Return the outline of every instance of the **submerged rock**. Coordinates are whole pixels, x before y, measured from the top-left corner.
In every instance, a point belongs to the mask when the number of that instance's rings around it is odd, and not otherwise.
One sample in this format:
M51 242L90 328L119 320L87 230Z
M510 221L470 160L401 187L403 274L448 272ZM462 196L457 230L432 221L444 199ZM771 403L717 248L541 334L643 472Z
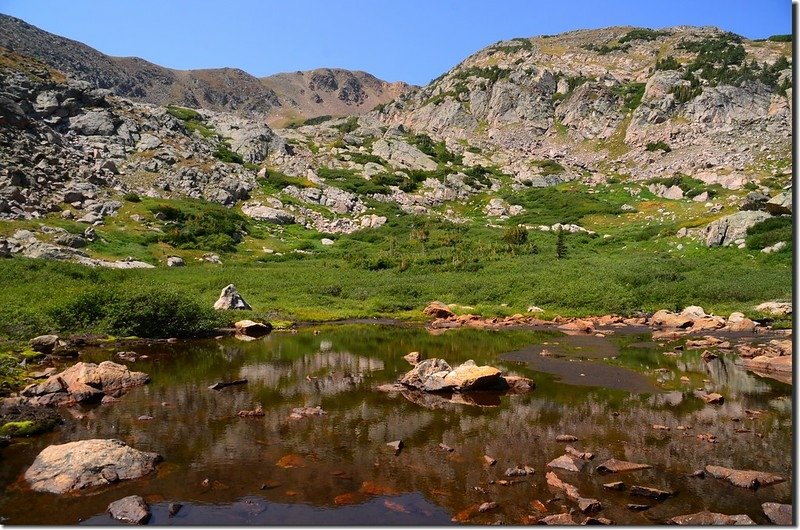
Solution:
M24 475L32 490L60 494L96 486L112 484L122 480L139 478L153 471L162 457L156 453L139 451L116 439L90 439L58 445L52 445L41 451Z
M218 299L213 306L215 310L228 310L232 309L245 310L252 310L251 306L243 299L233 284L228 284L222 291Z
M568 471L580 472L585 465L585 461L581 459L573 457L569 455L563 455L547 463L547 467L551 468L567 470Z
M632 471L651 468L653 466L646 464L636 463L614 459L612 458L599 465L597 468L598 472L614 473Z
M635 485L630 487L630 494L636 496L641 496L651 498L658 500L663 500L675 495L675 492L661 490L654 488Z
M149 507L142 497L136 495L132 495L113 502L107 507L107 513L113 518L122 522L134 524L144 524L150 519L150 512Z
M753 525L757 524L747 515L727 515L719 513L714 513L706 510L692 514L688 514L674 517L668 520L668 524L697 526L718 525Z

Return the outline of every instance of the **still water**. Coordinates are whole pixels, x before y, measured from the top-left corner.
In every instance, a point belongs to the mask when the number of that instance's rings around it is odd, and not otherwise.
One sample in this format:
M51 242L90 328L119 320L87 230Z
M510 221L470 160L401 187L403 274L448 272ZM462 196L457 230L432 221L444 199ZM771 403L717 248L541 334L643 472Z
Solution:
M560 478L603 503L602 515L619 524L655 524L675 516L707 509L728 514L747 514L758 523L768 523L759 506L764 502L792 502L792 386L740 370L725 354L707 365L696 350L664 355L680 342L653 342L648 333L619 330L605 338L569 336L553 331L519 330L494 331L459 329L433 334L421 327L349 324L320 326L244 342L232 338L133 348L149 358L125 365L151 375L150 384L132 390L113 404L63 409L64 424L51 433L19 441L0 451L0 522L7 524L115 524L105 513L108 503L128 495L142 495L151 506L150 524L409 524L428 525L451 524L452 517L476 524L527 524L543 505L551 515L576 506L545 484L546 463L564 453L565 444L554 439L561 433L579 437L572 445L597 457L580 472L558 471ZM40 450L49 445L90 438L119 438L136 449L159 452L165 458L154 475L79 494L62 496L31 492L20 478ZM530 394L480 398L472 404L435 401L415 404L401 395L376 392L375 386L393 382L411 367L402 357L412 351L444 359L454 366L469 359L533 379L538 387ZM690 478L686 475L709 464L780 473L789 481L752 491L711 478ZM679 492L663 502L630 496L628 491L606 491L601 484L615 480ZM623 474L599 475L594 467L610 457L653 465L652 469ZM698 387L724 395L724 405L708 405L692 394ZM113 350L96 349L82 353L83 361L115 360ZM323 408L327 415L289 419L293 407ZM507 479L505 470L518 465L534 467L535 475ZM247 378L248 384L213 391L209 384ZM241 419L236 412L260 406L265 416ZM500 507L468 517L476 506L490 500ZM400 439L406 446L397 456L385 443ZM649 510L634 513L626 508L627 503L649 504ZM176 516L167 514L170 502L184 505ZM716 443L700 440L698 434L716 435ZM497 465L486 465L484 454L497 459ZM450 453L439 448L440 442L455 449Z

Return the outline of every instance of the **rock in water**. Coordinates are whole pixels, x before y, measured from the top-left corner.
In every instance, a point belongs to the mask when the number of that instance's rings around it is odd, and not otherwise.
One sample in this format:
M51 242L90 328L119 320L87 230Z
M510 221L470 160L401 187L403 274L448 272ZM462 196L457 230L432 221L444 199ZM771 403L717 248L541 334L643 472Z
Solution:
M751 470L738 470L719 466L707 465L704 470L712 477L726 480L738 487L756 489L761 486L769 485L785 481L784 477L775 474Z
M697 513L678 516L669 519L668 523L678 525L704 526L711 525L753 525L757 524L751 518L746 515L729 515L707 511L702 511Z
M150 512L149 507L142 497L136 495L132 495L113 502L108 506L107 511L112 518L126 523L137 524L144 524L150 519Z
M406 386L429 392L450 390L454 388L455 384L446 384L444 380L445 376L452 370L450 366L446 361L436 358L423 360L415 366L401 378L400 383Z
M156 453L139 451L116 439L90 439L58 445L52 445L41 451L24 475L32 490L60 494L91 487L110 484L123 480L139 478L153 471L162 457Z
M488 366L477 366L472 360L468 360L451 371L444 378L444 383L449 386L454 386L457 390L464 391L475 390L496 387L501 383L500 371L496 368Z
M234 325L237 333L240 334L252 337L260 337L269 334L272 330L272 325L269 323L262 323L246 319L246 320L237 321Z
M214 309L219 310L235 309L248 310L252 309L250 305L244 300L238 292L233 284L230 284L223 289L219 298L214 305Z
M580 472L585 464L584 460L567 455L563 455L547 463L547 467L567 470L569 471Z
M792 525L792 504L782 504L770 502L762 503L762 508L765 514L773 524L777 525L788 526Z
M599 465L597 469L598 472L604 472L611 473L632 471L651 468L651 465L630 462L618 460L612 458Z
M404 359L412 365L415 365L422 361L422 355L418 352L414 351L416 352L411 352L403 357Z

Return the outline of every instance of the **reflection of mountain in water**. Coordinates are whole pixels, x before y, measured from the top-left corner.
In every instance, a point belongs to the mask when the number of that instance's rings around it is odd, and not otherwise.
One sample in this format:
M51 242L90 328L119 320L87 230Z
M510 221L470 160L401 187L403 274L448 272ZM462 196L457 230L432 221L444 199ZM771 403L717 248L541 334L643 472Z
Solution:
M324 351L332 347L323 340L321 351L303 356L293 361L272 361L243 365L239 371L239 377L248 379L249 383L257 383L277 390L286 397L305 394L331 395L351 390L363 381L363 374L384 369L384 362L380 359L361 357L345 351Z
M736 396L769 392L773 389L764 381L754 376L735 364L733 358L729 356L721 356L706 363L700 357L688 359L683 363L679 363L686 372L707 373L712 382L708 388L715 390L724 388L728 396Z

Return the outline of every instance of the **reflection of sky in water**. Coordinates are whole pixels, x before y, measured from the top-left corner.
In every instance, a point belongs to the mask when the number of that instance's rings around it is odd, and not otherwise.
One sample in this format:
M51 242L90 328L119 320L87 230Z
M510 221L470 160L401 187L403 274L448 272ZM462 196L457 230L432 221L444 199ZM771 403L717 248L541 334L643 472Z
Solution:
M132 367L152 374L151 385L133 390L114 405L69 410L77 417L56 432L3 449L4 466L0 466L0 513L19 522L109 523L104 511L108 503L131 493L153 497L154 523L211 524L442 524L469 506L495 499L503 508L477 517L470 522L527 524L531 499L547 500L554 496L543 481L547 462L563 453L565 444L554 441L559 434L576 434L575 448L598 455L583 473L562 476L584 495L602 499L605 515L618 523L651 524L676 515L708 509L725 513L746 513L759 523L767 523L759 504L766 501L790 502L792 481L753 492L726 486L711 479L687 479L687 474L708 464L785 473L792 468L791 387L746 373L725 357L707 365L690 351L675 357L663 356L663 348L631 348L626 342L643 342L647 337L621 338L612 344L530 332L450 332L432 336L423 329L356 326L326 326L318 337L309 329L244 343L228 339L165 347ZM47 496L8 488L46 444L98 437L117 437L139 449L158 451L166 457L155 477L116 485L88 496ZM400 396L373 391L374 386L392 382L411 367L401 356L413 350L444 358L453 366L471 358L534 379L538 388L528 395L496 397L491 407L444 402L444 406L427 408ZM627 510L628 494L607 493L592 468L609 457L652 464L654 468L623 479L654 487L681 491L677 498L655 504L645 515ZM504 477L505 468L528 464L538 471L523 484L507 487L488 484ZM691 393L706 380L727 399L723 405L708 405ZM292 407L320 405L328 415L290 421ZM562 345L565 358L542 358L535 347L545 341ZM215 392L207 388L212 382L246 378L249 383ZM172 521L165 519L168 502L183 502L185 511ZM399 495L363 494L364 485L374 483ZM264 417L242 419L235 413L250 409L263 405ZM284 469L274 464L287 455L296 455L300 467ZM396 457L385 443L402 438L406 446ZM702 432L715 435L720 443L712 444L696 438ZM87 360L99 361L114 352L87 354ZM494 468L483 465L484 454L499 460ZM550 510L569 509L573 504L556 501ZM354 497L353 505L338 505L334 499ZM439 442L457 449L451 454L439 450ZM692 378L688 386L679 381L684 372ZM616 352L613 361L601 362L608 352ZM764 411L761 415L749 416L744 409ZM137 421L144 414L155 417L154 421ZM653 425L667 425L669 431L653 430ZM207 477L213 486L200 487ZM262 483L278 484L262 490Z

